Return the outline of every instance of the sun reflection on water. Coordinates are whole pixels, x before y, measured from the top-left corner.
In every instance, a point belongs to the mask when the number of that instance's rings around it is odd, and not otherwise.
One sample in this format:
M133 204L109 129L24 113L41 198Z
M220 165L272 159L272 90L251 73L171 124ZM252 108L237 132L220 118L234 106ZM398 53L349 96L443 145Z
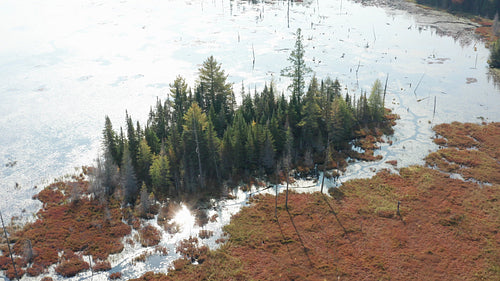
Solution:
M174 222L180 227L181 231L184 231L193 227L195 223L195 218L185 204L182 204L180 209L178 210L173 219L173 223Z

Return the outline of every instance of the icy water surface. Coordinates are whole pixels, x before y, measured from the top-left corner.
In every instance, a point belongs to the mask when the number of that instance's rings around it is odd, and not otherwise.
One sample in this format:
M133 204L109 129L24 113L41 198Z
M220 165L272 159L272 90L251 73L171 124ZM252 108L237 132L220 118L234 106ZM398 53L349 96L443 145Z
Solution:
M352 164L340 180L370 176L378 169L388 167L386 160L397 160L400 167L420 163L428 151L436 149L431 140L431 124L455 121L500 121L500 94L489 77L486 63L488 52L483 43L468 35L448 37L428 25L438 22L464 21L453 17L422 18L394 9L364 6L349 1L321 0L291 4L287 21L287 2L283 1L192 0L188 1L159 0L125 1L83 0L4 0L0 5L0 126L0 209L5 217L20 216L27 218L40 206L30 198L44 184L83 165L91 165L98 153L105 114L109 115L116 129L124 124L125 109L136 120L145 121L151 105L159 98L166 99L171 81L181 74L192 87L197 75L197 67L212 54L223 66L238 96L242 81L247 89L262 89L264 83L274 80L279 91L285 91L289 81L279 76L279 71L288 64L287 59L294 43L294 32L301 27L304 38L307 63L321 79L327 76L339 79L346 92L359 95L362 90L369 90L374 80L389 77L386 105L400 115L392 145L383 144L379 153L385 157L382 161ZM128 277L137 276L145 270L165 270L165 259L157 257L144 265L129 266L133 254L123 254L113 263ZM244 202L245 196L240 196L241 201L223 202L237 208L220 208L219 212L229 214L212 227L218 230ZM305 190L318 190L318 185L304 181ZM91 278L85 274L75 279ZM465 26L473 26L467 20Z

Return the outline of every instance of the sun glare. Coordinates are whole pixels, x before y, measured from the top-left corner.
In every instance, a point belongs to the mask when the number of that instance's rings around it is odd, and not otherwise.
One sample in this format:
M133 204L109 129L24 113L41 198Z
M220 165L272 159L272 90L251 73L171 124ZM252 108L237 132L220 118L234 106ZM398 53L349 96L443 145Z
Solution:
M173 219L176 224L183 230L189 229L189 228L193 227L193 226L195 222L195 218L187 207L186 205L182 204L181 209L178 210Z

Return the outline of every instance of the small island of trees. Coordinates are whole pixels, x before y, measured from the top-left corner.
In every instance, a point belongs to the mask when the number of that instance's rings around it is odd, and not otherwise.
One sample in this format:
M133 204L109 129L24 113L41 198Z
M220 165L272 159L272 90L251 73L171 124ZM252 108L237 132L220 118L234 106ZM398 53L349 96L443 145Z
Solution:
M135 204L141 192L145 196L153 194L157 199L174 198L184 194L221 194L225 187L236 185L254 178L265 178L270 181L281 181L285 172L293 169L303 174L317 172L319 168L340 169L346 166L346 157L361 158L352 149L353 143L369 135L391 134L394 117L384 106L385 91L379 79L375 81L370 93L363 92L356 98L343 91L339 81L328 78L320 80L313 74L306 89L306 76L311 71L305 64L302 37L298 28L296 35L296 45L289 58L291 65L282 71L282 75L291 78L290 95L278 94L272 81L259 92L255 89L252 93L242 86L240 94L242 98L241 104L237 105L233 85L226 80L228 76L213 56L208 57L199 68L199 75L192 89L180 75L170 85L170 94L164 102L160 98L151 108L147 124L134 123L130 115L126 114L126 128L115 132L110 119L106 116L103 134L103 154L98 161L92 177L93 188L96 193L110 196L119 190L126 203Z

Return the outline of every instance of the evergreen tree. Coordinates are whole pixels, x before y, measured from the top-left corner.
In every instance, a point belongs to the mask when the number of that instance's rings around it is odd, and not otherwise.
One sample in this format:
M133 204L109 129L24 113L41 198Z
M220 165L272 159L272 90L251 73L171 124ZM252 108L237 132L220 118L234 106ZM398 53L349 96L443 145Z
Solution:
M232 137L233 133L232 127L228 127L228 129L226 130L222 139L221 146L220 151L221 149L221 162L222 170L221 172L224 177L228 177L232 175L234 159L234 151L232 143Z
M368 100L368 104L370 113L371 120L375 122L380 122L383 120L384 114L383 99L382 101L383 90L382 85L379 79L377 79L373 84L370 96Z
M139 204L137 207L139 214L142 218L148 218L148 214L151 212L151 208L154 203L154 196L150 196L146 186L145 183L142 183L139 196Z
M140 143L139 146L137 157L137 177L139 182L144 182L147 186L151 186L151 179L149 175L149 172L153 157L151 150L146 140L146 139L143 138Z
M368 102L366 95L366 92L363 92L360 97L357 103L356 117L357 121L363 124L363 125L367 125L371 118L370 110Z
M152 163L149 172L152 182L152 191L158 196L174 196L170 179L170 166L168 158L164 153L160 153L160 155L155 156Z
M165 150L167 157L170 163L170 173L172 177L176 192L180 191L182 187L182 175L184 172L182 169L183 164L182 162L183 158L184 160L182 139L175 125L172 129L172 132L169 139L168 138L166 147L163 147L163 150Z
M300 27L298 28L296 34L296 38L295 47L287 60L292 64L281 71L281 75L292 78L292 83L289 87L292 91L292 96L295 96L299 104L301 102L301 98L304 92L305 84L305 76L313 70L306 66L304 58L305 50L304 51L303 40Z
M278 158L282 156L283 148L284 150L285 138L285 132L282 126L280 126L279 121L279 120L276 113L275 115L273 115L268 125L268 129L271 134L271 136L273 140L276 156Z
M253 101L250 94L246 95L243 95L242 103L241 107L242 113L246 123L249 123L253 121L257 115L255 113Z
M214 126L210 118L209 117L208 122L207 130L205 132L205 138L207 141L207 146L210 159L207 160L208 164L207 173L209 175L215 175L219 185L221 180L220 170L219 165L220 167L220 141L215 131Z
M103 149L104 147L105 154L109 154L110 158L110 160L114 162L115 164L119 164L121 160L121 158L119 158L118 141L116 134L112 127L112 124L110 119L106 114L105 119L105 127L103 131Z
M343 98L340 97L335 99L331 106L332 107L331 112L329 123L329 133L330 139L334 145L337 150L339 150L347 148L352 136L352 128L354 125L354 118L351 110Z
M197 183L202 189L205 188L204 171L206 166L205 163L207 158L205 154L207 153L206 145L206 141L204 132L207 128L208 124L206 113L203 113L201 109L195 101L193 103L184 116L184 121L182 138L183 140L185 155L184 153L185 161L184 163L185 167L185 179L187 176L187 182L192 182L193 179L197 179ZM192 184L187 188L192 191L197 188Z
M128 157L130 158L133 168L134 166L135 171L137 171L137 156L139 147L139 143L138 139L136 135L136 131L134 127L134 125L130 116L126 112L127 135L128 141L128 148L129 152Z
M221 65L215 60L213 56L211 56L206 60L205 60L199 70L199 74L197 90L200 100L197 102L202 102L200 105L202 109L206 112L213 106L216 116L222 116L222 118L217 118L214 122L215 128L219 136L222 136L225 129L232 119L234 113L235 101L234 93L232 89L232 84L227 81L227 76L221 68Z
M130 149L124 149L124 154L122 163L121 176L123 189L124 203L127 204L134 204L137 197L137 189L138 189L136 176L132 162L132 158L130 156Z
M247 154L247 148L248 132L247 125L241 112L238 110L235 116L233 125L232 130L233 135L232 136L232 147L234 155L233 154L234 164L235 168L241 171L246 169L248 164L247 159L248 161Z
M268 128L266 127L263 134L263 140L261 145L262 147L260 150L260 165L264 168L267 175L271 175L273 173L275 165L275 154L274 141L272 135L272 134Z
M184 78L180 76L177 76L173 83L170 86L170 94L172 101L172 106L173 110L172 115L172 120L176 125L180 134L182 131L183 117L187 110L189 106L188 97L188 86L186 83Z
M318 147L320 139L319 138L322 114L320 106L318 97L319 93L319 87L318 82L315 76L313 76L307 93L304 102L304 115L299 125L302 131L302 139L300 140L304 145L304 147Z
M154 131L151 127L147 127L146 126L144 136L145 134L145 139L153 154L157 154L160 152L161 148L161 144L159 139Z

